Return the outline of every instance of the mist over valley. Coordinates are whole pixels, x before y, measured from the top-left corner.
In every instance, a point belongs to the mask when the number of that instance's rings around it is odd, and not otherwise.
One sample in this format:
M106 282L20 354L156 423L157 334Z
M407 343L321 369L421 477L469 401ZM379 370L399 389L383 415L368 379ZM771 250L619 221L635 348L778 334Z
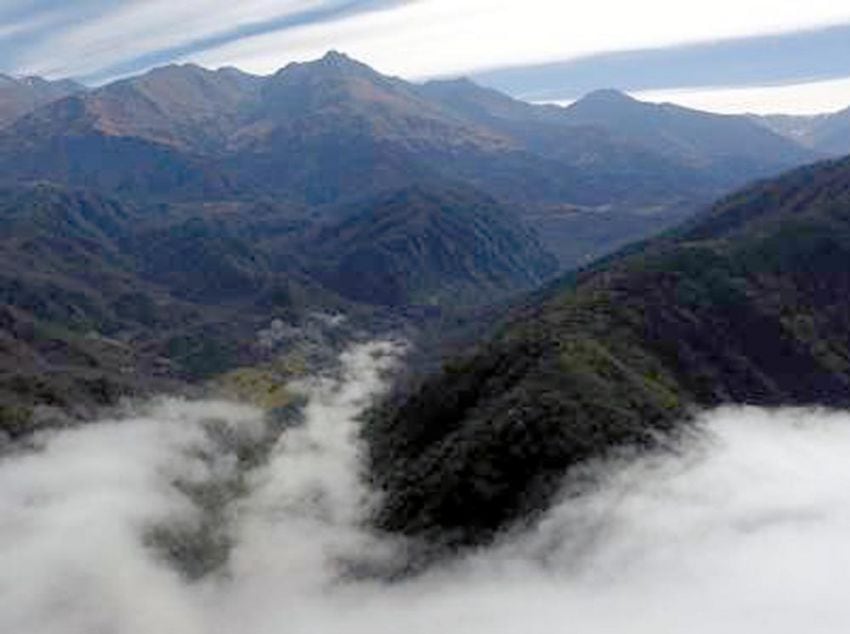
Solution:
M40 634L458 632L839 632L847 629L850 414L850 128L847 108L811 114L718 113L634 98L650 90L784 96L799 90L798 113L820 93L800 81L841 89L846 27L816 2L806 9L818 20L775 33L788 17L781 3L764 7L691 7L673 47L658 16L678 12L647 5L623 24L660 48L633 50L606 15L604 34L591 29L605 2L565 17L554 4L409 2L211 3L74 3L49 13L13 0L0 8L0 133L0 631ZM522 100L521 89L582 96L565 106ZM562 41L597 43L576 58L554 60ZM551 17L552 28L535 22L539 41L522 30L533 13ZM426 75L393 75L404 65L437 69ZM60 49L48 64L39 41ZM498 56L487 42L500 24ZM115 39L130 22L139 36ZM456 49L461 38L480 59Z

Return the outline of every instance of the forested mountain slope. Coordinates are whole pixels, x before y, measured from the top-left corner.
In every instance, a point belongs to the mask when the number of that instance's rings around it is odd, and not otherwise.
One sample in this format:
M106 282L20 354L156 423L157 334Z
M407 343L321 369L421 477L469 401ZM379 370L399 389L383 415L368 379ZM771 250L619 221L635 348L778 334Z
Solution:
M407 396L399 396L374 412L367 427L372 476L385 495L378 521L383 528L455 543L475 543L489 539L496 531L545 507L568 469L623 445L653 446L661 432L678 427L693 407L732 403L847 406L850 402L850 304L850 159L800 169L773 181L762 183L724 199L692 223L670 235L634 247L551 288L536 305L519 314L475 354L453 361Z

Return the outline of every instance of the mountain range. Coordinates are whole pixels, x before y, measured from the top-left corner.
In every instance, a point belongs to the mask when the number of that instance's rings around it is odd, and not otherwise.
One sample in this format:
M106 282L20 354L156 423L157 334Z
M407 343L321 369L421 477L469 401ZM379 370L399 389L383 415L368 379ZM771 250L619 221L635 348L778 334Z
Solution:
M538 227L546 246L567 268L596 257L624 243L671 225L721 193L741 184L823 156L745 117L712 115L676 107L641 103L613 90L594 93L568 108L527 104L464 80L414 84L383 75L343 54L332 52L319 61L291 65L268 77L252 76L231 68L210 71L193 65L170 66L54 101L7 124L0 136L0 173L7 184L43 180L143 200L244 200L264 195L312 206L337 203L428 179L460 181L496 196Z
M333 51L318 61L292 64L264 78L229 68L214 70L176 64L90 90L69 82L3 79L7 107L0 111L0 295L3 299L0 371L0 395L18 409L0 416L20 426L32 405L108 404L124 394L184 384L260 360L265 353L251 343L274 318L295 326L316 312L346 313L356 329L442 318L453 312L491 307L541 285L555 275L677 224L725 191L824 156L750 118L713 115L666 105L644 104L614 90L593 93L569 108L528 104L462 79L415 84L383 74Z

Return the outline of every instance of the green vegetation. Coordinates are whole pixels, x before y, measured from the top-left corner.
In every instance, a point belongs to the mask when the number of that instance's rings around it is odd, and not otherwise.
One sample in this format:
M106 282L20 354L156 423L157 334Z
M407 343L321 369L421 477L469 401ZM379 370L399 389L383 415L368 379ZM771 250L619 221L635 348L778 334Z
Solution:
M502 331L470 357L450 363L409 394L399 394L372 413L366 427L374 484L386 493L377 521L382 528L454 543L478 543L517 519L535 516L557 490L564 473L577 464L626 445L651 446L686 420L693 407L725 403L850 405L850 310L850 160L807 168L732 196L681 230L623 253L558 285L534 308L517 315Z
M215 392L227 398L252 404L267 411L272 411L287 408L299 398L285 387L288 382L304 375L307 371L308 365L303 359L296 355L282 357L271 363L260 366L239 368L225 373L215 378L212 385Z
M16 437L23 433L30 427L32 419L32 410L26 407L14 405L0 405L0 432L7 434L11 437Z

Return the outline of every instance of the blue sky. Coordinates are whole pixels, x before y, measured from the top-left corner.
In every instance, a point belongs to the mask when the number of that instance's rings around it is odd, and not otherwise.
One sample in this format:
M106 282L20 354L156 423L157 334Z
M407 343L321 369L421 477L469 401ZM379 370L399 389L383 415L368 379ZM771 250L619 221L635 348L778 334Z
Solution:
M290 62L315 58L332 48L342 50L386 72L414 79L465 74L516 95L535 100L567 101L598 87L617 87L652 99L670 99L699 106L701 101L720 111L821 111L850 105L850 3L833 0L715 0L710 3L689 3L678 0L596 0L582 5L555 0L0 0L0 72L75 78L94 85L164 63L190 61L213 67L232 65L251 72L270 73Z

